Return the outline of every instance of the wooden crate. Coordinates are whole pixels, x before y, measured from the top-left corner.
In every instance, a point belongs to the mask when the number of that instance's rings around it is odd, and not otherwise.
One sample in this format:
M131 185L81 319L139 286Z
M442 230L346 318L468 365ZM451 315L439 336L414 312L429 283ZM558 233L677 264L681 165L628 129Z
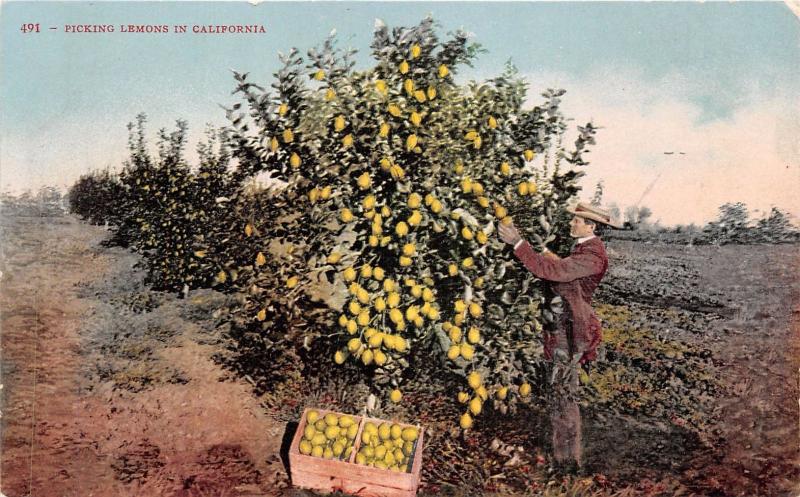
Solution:
M355 457L361 445L361 433L366 422L372 422L378 424L392 421L356 416L352 416L359 419L359 428L349 461L331 460L300 454L299 447L307 421L307 411L316 410L323 416L328 413L343 414L334 411L306 408L301 419L289 450L290 473L293 486L329 492L340 491L364 497L410 497L415 496L420 482L424 429L417 426L419 434L412 458L411 470L407 472L398 472L355 464ZM397 423L404 427L412 425Z

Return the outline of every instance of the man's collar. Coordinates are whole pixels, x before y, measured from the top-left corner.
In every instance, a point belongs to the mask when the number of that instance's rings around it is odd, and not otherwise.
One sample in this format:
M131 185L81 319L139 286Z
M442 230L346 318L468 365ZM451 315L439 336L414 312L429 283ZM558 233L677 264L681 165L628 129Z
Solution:
M581 244L586 242L594 238L596 238L596 235L592 234L594 235L592 235L585 237L578 238L576 244Z

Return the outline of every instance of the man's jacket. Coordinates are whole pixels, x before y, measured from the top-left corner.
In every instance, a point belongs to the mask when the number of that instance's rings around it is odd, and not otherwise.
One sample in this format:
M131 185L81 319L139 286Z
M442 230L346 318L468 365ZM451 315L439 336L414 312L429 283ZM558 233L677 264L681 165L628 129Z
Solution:
M601 339L601 324L591 306L592 296L608 268L608 260L604 245L598 236L576 245L568 257L561 259L551 259L538 254L528 242L522 242L514 252L527 269L539 278L552 282L554 291L561 296L567 305L557 332L564 333L569 337L570 355L581 354L580 363L593 360L596 356L596 349ZM557 338L548 332L545 336L545 356L551 360Z

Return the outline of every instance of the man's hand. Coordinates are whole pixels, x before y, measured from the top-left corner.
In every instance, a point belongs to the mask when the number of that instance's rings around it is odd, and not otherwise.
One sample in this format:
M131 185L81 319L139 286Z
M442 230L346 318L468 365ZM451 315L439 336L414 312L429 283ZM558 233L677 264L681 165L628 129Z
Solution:
M522 239L516 227L511 223L507 225L500 223L498 228L498 232L499 236L504 242L513 246Z

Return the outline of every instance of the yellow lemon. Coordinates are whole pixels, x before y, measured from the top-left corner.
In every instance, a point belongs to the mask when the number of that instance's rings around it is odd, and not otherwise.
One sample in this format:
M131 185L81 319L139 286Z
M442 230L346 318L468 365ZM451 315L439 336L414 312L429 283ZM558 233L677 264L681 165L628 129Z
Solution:
M353 315L357 315L361 312L361 308L360 304L356 301L352 301L348 304L348 308L349 312Z
M448 274L451 276L456 276L458 273L458 266L455 264L450 264L448 267Z
M430 207L431 211L436 214L440 213L442 211L443 207L441 203L438 199L436 199L431 203Z
M457 398L460 403L466 403L469 399L469 394L466 394L468 393L462 391L458 393Z
M507 216L501 219L501 223L504 225L511 225L513 222L513 220L511 216Z
M363 199L362 204L364 208L368 210L373 209L376 203L376 199L374 195L369 195Z
M411 265L413 261L410 257L405 256L401 256L399 259L399 265L403 267L407 267Z
M480 332L477 328L473 327L471 327L468 332L467 337L469 343L474 344L478 343L480 340Z
M474 347L466 342L462 342L459 347L461 356L467 360L471 360L474 356Z
M338 132L343 130L346 126L346 121L344 116L340 115L334 119L334 129Z
M489 128L494 129L497 127L497 123L496 119L492 116L489 116L487 123Z
M354 268L353 267L349 267L344 270L343 275L344 280L348 282L353 281L355 280L356 276L356 272Z
M420 207L421 201L421 196L417 193L411 193L408 198L408 202L407 203L408 207L412 209L416 209Z
M501 219L505 218L508 214L507 213L507 209L504 207L496 203L495 207L494 212L495 210L495 216L500 219Z
M323 80L325 76L325 72L321 69L320 69L315 73L314 78L318 81L319 81Z
M464 413L461 417L459 423L461 428L466 430L467 429L471 428L473 424L473 422L472 418L469 413Z
M484 279L483 277L479 277L474 280L473 285L477 288L482 288L484 283Z
M388 107L388 111L391 115L395 117L399 117L401 115L401 111L399 107L395 104L389 104Z
M331 195L332 191L332 190L331 186L325 186L320 192L320 199L325 200L329 199Z
M484 232L480 231L476 234L476 240L481 244L486 244L488 241L488 237Z
M527 382L520 385L519 392L519 394L523 397L524 397L528 396L531 392L531 386Z
M277 139L274 137L272 137L270 141L270 150L273 152L277 151L279 147L279 143Z
M386 308L386 302L384 298L382 297L378 297L375 302L374 305L375 309L380 312L384 311Z
M379 245L379 241L378 237L374 235L370 235L368 238L368 245L372 247L376 247Z
M384 291L389 292L393 292L396 288L396 283L394 280L390 279L386 279L383 283L383 287Z
M409 65L407 61L404 60L400 63L399 68L399 73L404 74L408 73L409 69Z
M413 111L409 119L413 125L418 126L421 124L422 118L421 114L414 112Z
M411 243L408 243L403 246L402 251L404 256L409 256L409 257L414 255L416 250L415 244Z
M529 191L529 187L528 182L520 182L518 186L518 192L520 196L524 196L528 195Z
M368 264L366 264L362 266L361 271L361 276L365 278L371 278L373 273L373 269L371 268L373 267Z
M481 399L477 398L473 398L470 402L469 405L469 409L472 414L477 415L482 411L482 404Z
M532 161L535 155L533 151L528 149L527 148L524 152L524 157L526 161Z
M456 360L459 357L460 353L460 349L458 345L453 345L449 347L447 354L448 359L452 360Z
M298 277L294 276L287 279L286 284L287 288L291 289L297 286L298 282Z
M290 157L290 163L291 167L296 169L300 167L302 161L300 157L297 153L293 152Z
M384 93L385 94L387 90L387 86L385 81L383 80L376 80L375 84L376 88L380 93Z
M399 389L395 389L391 391L390 396L390 400L395 403L396 403L400 402L402 398L402 394L400 390Z
M361 346L361 342L359 338L353 338L348 341L347 345L348 349L351 353L356 353L359 349Z
M365 365L369 365L373 362L374 356L373 352L371 350L367 349L368 350L365 350L361 356L362 363Z
M348 223L354 220L354 216L352 212L349 208L343 208L340 213L340 218L343 222Z
M402 430L400 436L401 439L406 442L412 442L416 441L419 435L417 428L411 427L407 427Z
M476 150L481 148L482 144L482 138L479 136L473 140L473 148L476 149Z
M285 103L281 103L279 107L278 112L280 116L284 116L288 111L288 105Z
M481 316L483 311L480 305L476 303L471 303L469 306L469 311L470 315L474 318L477 318Z
M395 308L399 305L400 301L400 294L396 292L390 292L387 297L387 302L390 308Z
M476 389L481 386L482 380L481 375L477 371L473 371L467 376L468 384L471 388Z
M385 271L383 268L379 267L375 267L373 271L373 278L377 280L377 281L381 281L384 279L385 275Z
M395 164L391 166L390 171L391 176L395 179L402 179L404 176L404 172L403 168L398 165Z
M347 330L350 335L357 333L358 327L357 323L353 320L348 320L347 326Z
M404 82L404 89L408 94L412 94L414 90L414 84L413 80L407 78Z
M474 263L474 259L471 257L466 257L462 262L462 266L465 268L469 268L473 267Z
M533 195L534 194L537 192L538 188L535 182L530 181L529 183L528 181L528 188L529 194Z
M474 235L472 231L466 226L464 226L461 231L461 234L464 239L468 240L472 240Z
M261 266L265 264L266 263L266 259L263 253L262 252L258 252L255 262L256 266Z
M418 137L414 134L412 134L407 137L406 142L406 149L408 150L412 150L416 146L418 142Z
M508 387L504 386L500 388L499 388L497 392L497 398L500 400L505 400L507 397L508 391Z
M421 103L425 102L426 98L426 94L424 91L420 90L415 90L414 95L415 99L420 103Z
M352 134L347 134L347 135L343 137L342 141L343 147L347 148L353 145L354 140Z
M293 141L294 137L293 131L290 129L285 129L282 134L283 140L286 143L290 143Z
M462 335L462 331L460 327L456 326L451 326L450 331L449 329L448 335L450 339L453 343L457 343L461 341Z
M337 351L334 355L334 359L335 363L340 365L343 364L346 358L343 352L341 351Z
M427 95L426 95L429 100L433 100L437 95L437 92L434 86L429 86L427 90Z
M346 315L347 314L341 314L339 317L338 322L341 327L346 327L347 325L348 319Z
M511 170L510 165L508 162L503 162L500 167L500 172L505 176L507 176L511 174Z
M401 221L395 226L395 231L399 236L403 236L407 235L409 230L408 226L405 222Z
M379 136L384 137L388 137L390 130L390 126L386 123L382 123L380 126L379 132Z
M422 218L421 214L419 210L414 210L407 220L408 224L412 226L416 226L419 225L422 220Z
M335 98L336 94L334 90L332 88L328 88L326 91L325 98L326 101L329 101Z
M416 58L420 56L421 52L421 48L418 44L414 44L411 48L411 56L412 58Z
M266 317L266 311L265 309L261 309L257 314L257 316L256 316L259 321L264 321Z
M438 70L438 74L440 78L444 78L449 74L449 70L447 66L443 64L439 66Z
M364 190L370 187L371 183L371 178L368 172L364 172L358 177L357 182L358 185L360 189Z

